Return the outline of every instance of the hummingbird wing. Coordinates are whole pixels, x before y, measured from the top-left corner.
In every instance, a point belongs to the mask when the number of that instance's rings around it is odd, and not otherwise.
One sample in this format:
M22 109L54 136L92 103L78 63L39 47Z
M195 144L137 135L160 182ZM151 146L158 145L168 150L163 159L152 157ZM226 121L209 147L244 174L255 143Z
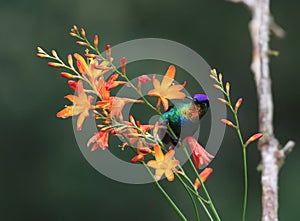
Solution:
M178 113L177 109L172 106L170 106L167 111L163 114L164 119L162 118L159 119L159 124L164 127L162 127L159 129L158 134L159 138L161 139L163 143L167 144L171 142L172 144L176 146L178 142L178 139L174 138L168 129L168 127L172 127L171 128L176 135L177 136L181 135L179 130L178 132L178 128L180 131L180 125L177 125L178 117L177 118Z

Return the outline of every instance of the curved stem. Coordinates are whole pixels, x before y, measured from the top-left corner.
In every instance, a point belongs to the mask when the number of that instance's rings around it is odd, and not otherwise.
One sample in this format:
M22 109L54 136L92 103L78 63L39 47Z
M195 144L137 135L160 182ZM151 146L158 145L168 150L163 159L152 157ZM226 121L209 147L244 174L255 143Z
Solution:
M199 175L197 170L194 165L186 149L186 147L183 147L183 149L188 159L189 163L191 166L195 174L197 179L199 179L199 180L201 184L201 186L209 202L210 203L208 203L216 219L216 220L220 221L220 218L217 211L216 210L209 194L202 180Z
M142 162L148 172L151 176L155 182L156 185L160 191L164 196L169 203L174 209L178 215L179 215L182 220L187 221L187 219L177 206L167 193L165 191L159 183L155 178L152 173L148 167L145 163L146 162Z
M230 94L226 94L229 103L229 107L234 116L235 121L236 125L236 128L235 128L238 135L239 140L242 147L243 156L243 160L244 178L244 193L243 206L242 221L245 221L246 217L247 202L248 192L248 178L247 159L247 154L246 149L241 132L240 127L237 111L237 110L234 109L231 103Z
M196 216L197 220L198 221L200 221L200 219L197 205L193 196L191 192L190 188L182 179L177 173L174 173L179 180L182 184L186 190L191 200L192 201ZM209 212L208 215L210 215Z

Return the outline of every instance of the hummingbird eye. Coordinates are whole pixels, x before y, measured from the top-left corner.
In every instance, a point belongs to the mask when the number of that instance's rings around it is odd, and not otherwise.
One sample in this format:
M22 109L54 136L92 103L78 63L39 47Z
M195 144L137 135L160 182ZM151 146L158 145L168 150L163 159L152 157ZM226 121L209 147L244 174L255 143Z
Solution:
M200 105L202 109L206 109L209 105L208 102L204 102L200 104Z

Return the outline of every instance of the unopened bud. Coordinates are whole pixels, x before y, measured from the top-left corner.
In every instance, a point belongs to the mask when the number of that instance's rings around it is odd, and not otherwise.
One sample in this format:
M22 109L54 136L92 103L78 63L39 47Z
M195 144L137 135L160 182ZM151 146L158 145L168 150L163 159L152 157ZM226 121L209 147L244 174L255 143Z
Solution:
M224 104L229 105L228 101L224 100L226 99L221 98L217 98L218 100L219 101Z
M59 63L53 62L48 62L48 66L53 67L55 67L60 68L65 66Z
M82 27L81 29L81 33L82 37L86 39L86 33L84 29Z
M126 68L126 63L127 59L124 57L123 56L120 60L121 65L122 73L125 74Z
M57 52L54 50L52 50L52 55L56 58L58 58Z
M222 120L220 121L228 126L235 128L237 128L237 126L235 125L230 121L226 119L221 119Z
M67 58L68 62L68 64L71 66L69 67L73 67L73 59L71 54L69 54Z
M262 133L258 133L253 135L245 142L245 148L247 146L252 142L261 138L263 135Z
M80 41L76 41L76 45L77 44L81 46L87 46L89 45L85 42Z
M227 95L228 93L229 95L230 89L230 84L231 83L227 82L225 87Z
M106 56L109 60L111 57L111 47L112 46L108 45L106 47Z
M98 46L98 35L95 35L94 38L94 46L97 50Z
M73 79L77 77L69 73L65 72L61 72L60 75L64 78Z
M243 99L241 98L239 98L235 105L235 111L237 112L242 103Z

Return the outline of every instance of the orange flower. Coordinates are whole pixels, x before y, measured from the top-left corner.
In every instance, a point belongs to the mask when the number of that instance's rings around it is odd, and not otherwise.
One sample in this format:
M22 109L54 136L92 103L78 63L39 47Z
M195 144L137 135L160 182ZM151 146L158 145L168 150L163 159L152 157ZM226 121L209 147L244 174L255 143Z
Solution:
M196 168L199 169L199 167L203 165L207 165L211 160L214 156L208 153L197 141L194 137L190 136L187 137L183 140L187 142L188 142L190 147L191 148L194 161L195 165Z
M77 121L77 130L81 130L84 121L89 115L89 110L93 109L94 108L92 104L93 98L92 96L87 96L87 95L84 91L83 85L81 81L77 81L77 96L71 94L64 97L73 103L73 106L66 106L65 108L58 112L56 116L60 118L67 118L67 117L79 115Z
M109 66L109 61L102 61L99 65L97 59L89 59L90 62L88 64L85 59L85 58L80 55L76 53L74 55L75 59L76 57L77 62L76 62L79 73L83 75L86 75L92 84L96 86L96 85L98 78L102 76L110 70L112 69Z
M142 75L138 77L138 82L137 89L140 90L143 83L144 84L148 82L152 80L146 75Z
M108 141L109 131L111 130L100 130L99 132L95 133L95 135L90 138L87 144L87 146L89 146L93 143L95 143L93 147L92 146L91 151L94 151L100 147L101 148L104 150L108 148Z
M203 183L204 183L213 171L213 169L211 168L205 168L199 175ZM197 190L201 185L201 183L198 178L197 178L194 183L194 188Z
M141 125L139 121L135 121L135 119L131 116L129 117L130 121L131 122L125 121L123 122L125 126L122 128L116 129L115 131L117 136L122 136L132 145L134 144L142 138L144 136L141 134L145 133L154 127L153 125ZM130 127L132 126L136 126L138 129Z
M109 113L109 115L112 119L115 116L122 120L123 119L122 112L123 107L128 103L132 102L139 103L143 103L143 101L141 100L137 100L128 98L114 97L110 97L107 99L102 101L98 101L96 104L96 108L99 108L105 110L103 111Z
M179 164L179 161L177 160L173 160L174 154L175 156L175 151L173 150L171 150L164 155L159 145L156 144L155 146L154 144L155 160L152 160L148 161L147 165L155 169L155 176L156 180L160 180L163 174L165 174L166 178L170 181L173 181L174 179L174 175L173 173L175 169Z
M154 89L150 90L148 93L149 96L157 96L159 97L157 105L157 109L160 105L160 102L162 102L165 112L168 108L168 99L182 99L186 96L183 92L179 92L184 88L185 84L185 81L183 85L172 85L176 71L175 66L171 65L168 69L161 83L156 78L154 74L153 79L152 78Z
M137 155L131 159L132 164L133 163L136 163L138 161L144 161L144 156L152 153L153 152L150 148L146 147L143 145L143 141L141 140L139 140L137 146Z

